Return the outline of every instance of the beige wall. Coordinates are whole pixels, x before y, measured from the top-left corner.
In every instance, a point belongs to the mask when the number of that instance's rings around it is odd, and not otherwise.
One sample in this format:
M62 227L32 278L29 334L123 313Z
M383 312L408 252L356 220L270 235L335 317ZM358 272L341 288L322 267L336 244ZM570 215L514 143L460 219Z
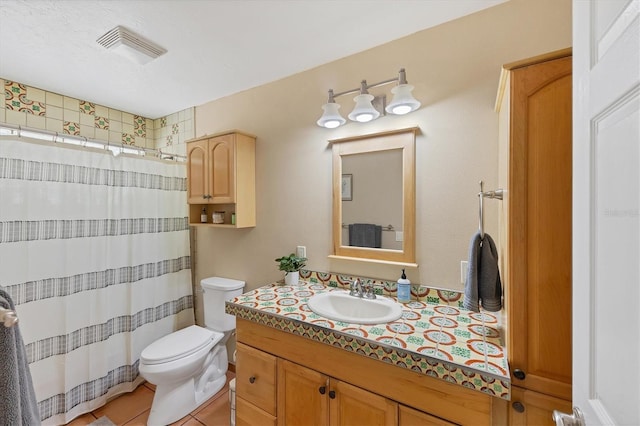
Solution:
M293 251L296 245L307 246L308 269L391 279L399 277L400 267L360 262L328 259L332 249L331 206L331 151L327 140L419 125L421 132L416 141L416 167L417 269L409 268L406 273L412 282L460 290L459 261L466 259L469 239L478 227L477 204L478 180L484 180L486 190L495 188L498 183L498 116L493 108L502 64L571 46L571 0L512 0L504 4L278 81L196 107L196 136L237 128L257 135L257 227L252 229L197 229L196 280L215 275L245 280L249 290L283 277L273 259ZM406 67L408 81L415 86L414 94L422 103L421 109L404 117L387 116L370 123L350 123L332 131L315 126L330 87L337 92L357 87L361 79L376 82L396 76L400 67ZM497 233L498 201L487 200L485 212L485 227L488 233ZM345 117L352 107L351 95L337 98ZM388 86L371 94L389 93Z

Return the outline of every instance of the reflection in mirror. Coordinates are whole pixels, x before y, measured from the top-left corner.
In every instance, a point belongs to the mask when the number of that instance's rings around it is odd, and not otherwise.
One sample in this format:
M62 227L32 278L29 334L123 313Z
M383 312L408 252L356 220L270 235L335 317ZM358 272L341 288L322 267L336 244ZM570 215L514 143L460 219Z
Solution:
M402 149L397 149L341 156L343 183L351 184L347 188L343 187L342 198L342 232L340 245L379 248L394 250L402 250L402 234L403 230L402 215ZM372 225L374 226L360 226L360 224ZM344 197L347 190L349 197Z
M336 140L332 140L333 162L333 224L334 254L329 257L348 258L387 263L397 263L415 266L415 135L418 128L400 130Z

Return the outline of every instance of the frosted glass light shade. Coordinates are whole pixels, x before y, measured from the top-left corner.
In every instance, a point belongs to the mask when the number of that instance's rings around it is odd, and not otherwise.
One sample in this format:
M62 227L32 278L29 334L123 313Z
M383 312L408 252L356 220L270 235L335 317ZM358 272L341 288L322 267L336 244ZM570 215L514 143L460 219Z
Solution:
M341 116L339 112L340 105L336 103L330 103L323 104L322 108L324 112L320 119L317 121L317 125L321 127L330 128L336 128L346 123L346 119Z
M391 102L387 106L385 109L389 114L402 115L414 111L420 107L421 103L413 97L411 93L414 87L414 86L407 84L400 84L397 86L390 90L394 95Z
M361 94L353 98L356 104L352 112L348 116L349 119L353 121L363 122L367 122L375 119L379 117L380 113L373 107L372 102L374 96L367 94Z

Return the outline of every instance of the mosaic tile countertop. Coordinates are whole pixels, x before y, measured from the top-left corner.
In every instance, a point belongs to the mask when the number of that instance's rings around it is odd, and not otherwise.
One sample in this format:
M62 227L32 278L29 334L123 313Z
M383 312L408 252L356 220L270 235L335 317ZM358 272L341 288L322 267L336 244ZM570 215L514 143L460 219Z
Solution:
M327 319L312 312L306 303L313 295L330 291L343 291L347 281L344 277L331 274L333 279L317 279L326 277L318 273L307 273L297 286L287 286L280 283L270 284L248 292L226 303L226 313L357 353L504 399L510 400L510 379L505 348L496 315L487 312L475 313L461 308L462 295L456 292L417 287L413 289L412 301L403 305L403 314L399 320L385 324L369 325L352 324ZM376 293L394 298L389 288L374 282Z

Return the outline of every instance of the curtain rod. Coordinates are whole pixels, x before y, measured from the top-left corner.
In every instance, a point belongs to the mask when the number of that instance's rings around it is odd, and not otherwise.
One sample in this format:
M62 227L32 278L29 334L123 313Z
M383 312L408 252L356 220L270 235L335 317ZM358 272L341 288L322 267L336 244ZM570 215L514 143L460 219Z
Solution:
M125 153L143 156L150 155L165 160L171 160L179 162L186 162L186 156L164 153L159 149L133 146L129 146L122 143L118 144L114 144L107 141L101 141L80 136L67 134L61 134L57 132L4 123L0 123L0 136L11 135L22 137L27 137L57 143L65 143L77 146L102 149L111 151L115 155Z

